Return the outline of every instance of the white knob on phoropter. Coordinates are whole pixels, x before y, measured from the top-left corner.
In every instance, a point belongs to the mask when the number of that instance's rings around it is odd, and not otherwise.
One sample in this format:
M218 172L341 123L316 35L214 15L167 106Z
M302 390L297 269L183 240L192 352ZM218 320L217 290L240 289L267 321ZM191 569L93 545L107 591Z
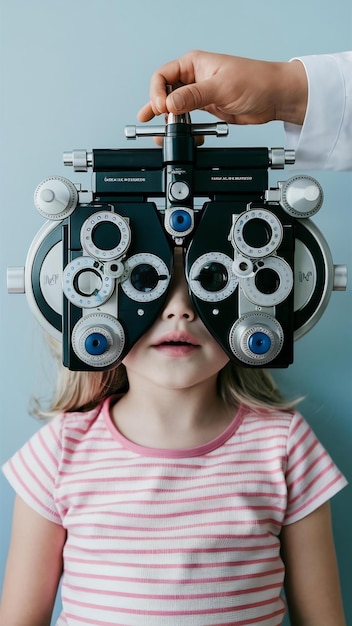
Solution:
M77 205L78 201L78 191L71 181L63 177L49 177L42 181L37 187L34 194L34 202L37 209L46 219L55 220L61 220L69 216L73 212Z
M279 183L281 190L281 198L280 203L283 209L289 214L297 218L307 218L315 214L321 208L323 201L323 192L319 183L313 177L302 175L291 177L288 181Z

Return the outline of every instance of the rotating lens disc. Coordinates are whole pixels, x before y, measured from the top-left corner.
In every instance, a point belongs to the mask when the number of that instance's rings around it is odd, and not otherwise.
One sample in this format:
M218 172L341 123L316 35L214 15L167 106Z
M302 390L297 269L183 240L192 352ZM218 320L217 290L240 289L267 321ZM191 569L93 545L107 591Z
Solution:
M219 252L209 252L200 256L193 264L190 269L188 279L189 285L191 290L194 295L204 301L211 302L217 302L225 299L231 295L235 290L238 284L238 279L234 274L232 270L233 260L226 254Z
M246 211L238 216L234 222L230 234L232 245L240 251L244 255L251 258L262 258L271 255L278 247L282 241L283 233L282 224L275 214L263 208L257 208Z
M170 273L167 266L163 260L155 255L150 253L140 253L132 256L125 261L125 269L128 277L121 282L121 288L128 297L137 302L149 302L157 299L165 293L170 281Z
M131 232L127 220L117 213L106 211L101 211L91 215L83 224L81 230L81 242L82 246L87 253L97 259L106 261L115 259L126 253L131 241Z
M77 257L64 268L62 280L63 291L67 299L76 306L82 308L93 308L101 305L110 298L114 290L115 282L113 278L106 276L100 268L101 266L97 260L91 257Z
M293 273L288 263L284 259L274 256L265 258L257 263L257 269L254 275L244 278L240 284L246 297L254 304L267 307L276 305L284 301L290 293L293 287Z

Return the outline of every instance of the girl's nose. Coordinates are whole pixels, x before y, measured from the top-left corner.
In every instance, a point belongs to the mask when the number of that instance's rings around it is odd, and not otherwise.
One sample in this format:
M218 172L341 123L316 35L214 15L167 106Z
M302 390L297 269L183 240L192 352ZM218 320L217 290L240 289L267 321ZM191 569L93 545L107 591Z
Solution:
M162 312L162 318L164 320L173 318L182 319L189 321L193 321L196 316L189 296L188 287L184 272L182 257L179 252L174 254L174 272L170 287L170 289L166 303Z
M162 313L162 319L165 320L174 318L181 320L193 321L195 318L195 313L189 297L187 288L183 289L178 288L180 287L174 288L171 285L171 291L168 298Z

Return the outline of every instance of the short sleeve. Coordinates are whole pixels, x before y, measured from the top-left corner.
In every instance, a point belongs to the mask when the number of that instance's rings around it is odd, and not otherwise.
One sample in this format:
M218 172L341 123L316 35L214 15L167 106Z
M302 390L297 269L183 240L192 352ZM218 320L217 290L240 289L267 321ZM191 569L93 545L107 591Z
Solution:
M2 468L4 475L19 496L38 513L52 522L61 524L61 518L55 503L55 494L56 484L61 458L61 442L62 416L59 415L43 427L18 451L14 455Z
M327 452L310 427L300 414L296 413L291 424L287 447L287 468L286 472L287 496L287 509L283 524L286 525L297 521L305 517L331 498L348 483L334 463Z

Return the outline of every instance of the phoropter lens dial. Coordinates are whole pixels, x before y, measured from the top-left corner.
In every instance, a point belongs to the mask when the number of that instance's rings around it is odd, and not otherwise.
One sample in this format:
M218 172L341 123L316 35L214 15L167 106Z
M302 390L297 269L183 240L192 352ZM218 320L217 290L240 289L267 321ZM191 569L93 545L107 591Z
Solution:
M276 251L282 240L283 234L282 224L275 214L263 208L253 208L239 215L235 220L231 229L230 238L232 244L239 252L248 257L253 258L262 258L270 255Z
M290 293L293 287L293 271L287 262L280 257L272 256L256 262L255 269L253 274L241 280L241 287L248 300L257 305L267 307L276 305L284 301Z
M92 308L100 306L110 298L113 292L115 284L115 279L105 275L102 269L101 263L92 257L76 257L64 268L62 280L64 294L69 301L76 306L82 308Z
M91 215L84 223L81 230L81 242L82 246L87 253L97 259L104 260L110 260L118 258L126 253L131 241L131 232L127 220L120 215L109 211L101 211Z
M219 252L209 252L200 256L193 264L190 269L188 277L188 282L192 293L203 301L214 302L220 301L230 296L235 290L238 284L238 278L234 275L232 270L233 260L226 254Z
M126 295L133 300L139 302L149 302L155 300L165 293L170 281L170 274L167 266L162 259L151 253L141 253L133 255L125 261L126 279L121 281L121 287Z

